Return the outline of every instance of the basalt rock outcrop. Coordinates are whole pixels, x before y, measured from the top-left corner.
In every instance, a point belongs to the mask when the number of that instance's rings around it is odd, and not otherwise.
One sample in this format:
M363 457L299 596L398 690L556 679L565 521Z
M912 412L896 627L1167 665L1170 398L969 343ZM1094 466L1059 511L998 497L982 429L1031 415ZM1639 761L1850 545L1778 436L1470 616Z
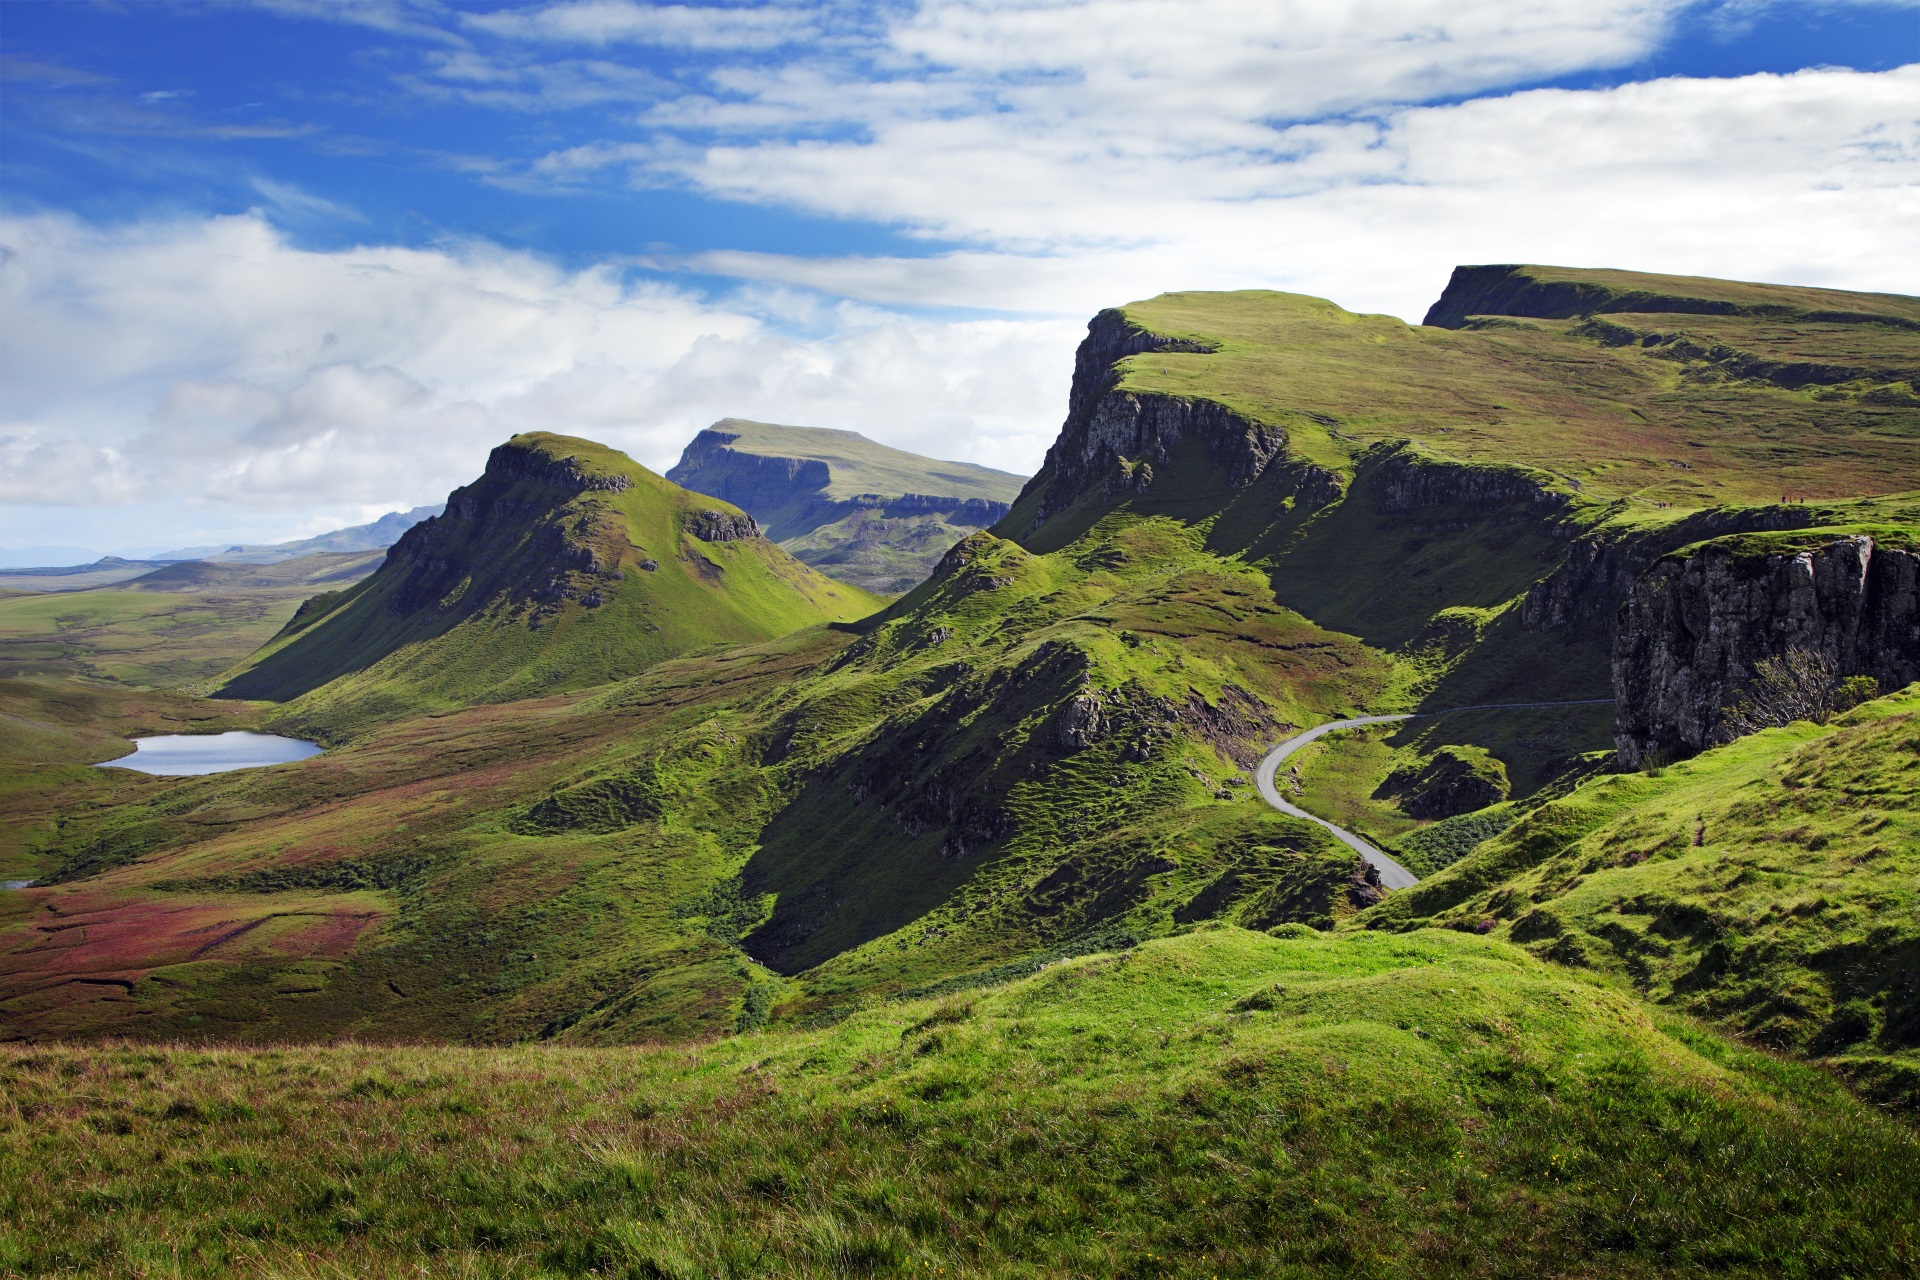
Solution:
M1920 679L1920 554L1903 548L1878 546L1871 536L1851 534L1812 546L1766 553L1731 544L1710 544L1660 560L1636 583L1619 613L1612 658L1619 760L1630 768L1668 756L1690 755L1730 737L1723 710L1741 695L1758 662L1798 648L1823 654L1840 676L1870 676L1888 690Z
M1588 534L1571 540L1561 564L1527 591L1520 608L1521 624L1531 630L1563 633L1578 639L1610 636L1619 610L1643 574L1664 556L1694 543L1731 534L1793 530L1821 523L1819 510L1802 506L1782 505L1764 507L1709 509L1679 521L1644 532Z
M1200 442L1209 461L1225 473L1232 487L1241 488L1255 481L1285 448L1285 433L1276 426L1254 422L1213 401L1119 391L1119 362L1130 356L1150 352L1210 352L1213 347L1188 339L1163 337L1138 328L1118 309L1097 314L1077 352L1067 418L1040 474L1029 484L1042 486L1032 527L1036 528L1096 488L1109 498L1123 491L1150 493L1157 469L1164 471L1175 448L1188 440Z
M666 476L675 483L740 506L758 521L761 531L802 561L844 581L885 593L905 591L924 578L944 550L959 537L1005 517L1023 478L972 464L940 461L878 444L854 432L724 419L698 434Z

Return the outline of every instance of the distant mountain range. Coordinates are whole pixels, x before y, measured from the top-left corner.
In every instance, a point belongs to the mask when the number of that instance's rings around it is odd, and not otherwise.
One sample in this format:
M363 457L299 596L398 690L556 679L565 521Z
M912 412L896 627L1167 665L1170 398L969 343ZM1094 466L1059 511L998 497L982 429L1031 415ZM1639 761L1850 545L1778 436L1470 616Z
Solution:
M175 562L192 560L268 564L320 552L344 552L383 549L392 545L409 529L426 519L441 514L444 504L418 506L405 512L391 512L370 523L336 530L309 538L275 544L249 544L211 545L178 549L147 557L155 562Z
M833 577L875 591L898 594L920 583L954 543L1006 515L1026 478L969 463L936 460L882 445L851 431L778 425L727 417L698 434L666 476L681 486L733 503L754 516L776 542L800 560Z

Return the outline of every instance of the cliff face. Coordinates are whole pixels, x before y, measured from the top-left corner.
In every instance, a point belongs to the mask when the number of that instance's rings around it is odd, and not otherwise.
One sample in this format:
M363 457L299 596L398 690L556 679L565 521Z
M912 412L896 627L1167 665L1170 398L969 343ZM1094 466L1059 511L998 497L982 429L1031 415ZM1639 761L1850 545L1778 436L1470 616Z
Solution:
M1778 506L1770 507L1708 510L1647 532L1623 536L1590 534L1572 540L1560 565L1528 590L1520 609L1521 624L1529 630L1564 633L1570 638L1601 638L1610 635L1620 609L1642 575L1660 559L1683 546L1730 534L1790 530L1820 524L1819 512L1806 507Z
M765 534L798 559L842 581L885 594L906 591L923 579L945 550L968 533L1005 517L1021 478L970 464L939 461L881 445L852 432L725 419L697 435L667 476L676 483L742 507L757 519Z
M765 455L732 448L742 434L716 427L701 431L686 447L678 463L666 473L667 478L684 487L716 497L761 516L799 500L823 496L832 478L828 463L818 459Z
M1133 325L1121 311L1111 309L1097 314L1077 352L1067 419L1040 472L1030 484L1043 486L1033 525L1034 529L1096 487L1108 496L1124 491L1147 492L1154 484L1154 467L1165 467L1174 447L1189 439L1203 442L1208 460L1225 472L1235 488L1254 482L1283 449L1286 437L1279 428L1251 421L1214 402L1118 391L1117 364L1128 356L1149 352L1208 352L1213 348L1191 340L1154 335Z
M1920 553L1877 546L1871 536L1844 536L1812 549L1772 554L1743 554L1738 547L1709 545L1688 556L1663 558L1636 582L1619 614L1612 660L1617 710L1617 748L1620 761L1631 768L1664 753L1690 754L1726 739L1722 708L1737 699L1756 662L1797 647L1819 651L1832 660L1840 674L1874 676L1884 688L1900 687L1920 677Z

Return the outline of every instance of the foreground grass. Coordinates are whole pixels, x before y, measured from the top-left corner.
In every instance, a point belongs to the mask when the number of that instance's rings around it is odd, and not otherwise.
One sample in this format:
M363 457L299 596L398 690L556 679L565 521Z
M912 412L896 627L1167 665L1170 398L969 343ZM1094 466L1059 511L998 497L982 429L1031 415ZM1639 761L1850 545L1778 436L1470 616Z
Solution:
M1615 974L1654 1001L1718 1022L1734 1033L1779 1050L1826 1058L1882 1102L1920 1108L1920 992L1913 973L1920 946L1915 907L1920 904L1920 685L1865 704L1825 727L1805 722L1760 733L1649 774L1599 777L1529 814L1465 859L1365 914L1369 927L1467 926L1524 944L1547 959Z
M870 1009L831 1029L741 1036L694 1048L634 1050L325 1047L296 1049L12 1048L0 1055L0 1269L24 1275L1408 1275L1896 1275L1920 1263L1920 1148L1910 1130L1857 1105L1819 1075L1647 1017L1629 998L1547 967L1505 944L1451 933L1277 938L1224 927L1066 963L994 993Z

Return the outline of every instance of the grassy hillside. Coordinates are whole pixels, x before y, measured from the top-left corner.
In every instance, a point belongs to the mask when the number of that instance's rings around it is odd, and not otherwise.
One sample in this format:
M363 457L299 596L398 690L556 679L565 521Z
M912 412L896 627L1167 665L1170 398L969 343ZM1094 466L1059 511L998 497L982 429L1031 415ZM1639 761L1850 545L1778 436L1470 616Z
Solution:
M141 687L181 687L209 679L265 644L283 627L302 601L319 591L344 589L373 571L380 564L381 552L310 555L270 566L214 565L194 562L143 571L141 576L112 586L0 598L0 676L77 676Z
M290 672L289 694L333 670L372 662L278 715L343 747L303 764L251 774L155 782L111 808L77 814L33 859L49 883L14 899L0 939L0 1008L20 1034L312 1040L340 1034L598 1042L669 1039L844 1015L873 997L993 982L1043 963L1208 922L1336 926L1368 899L1344 850L1262 807L1245 783L1253 760L1292 728L1347 714L1607 695L1605 635L1529 621L1529 601L1592 539L1692 538L1721 518L1591 493L1539 468L1463 458L1440 445L1359 438L1368 396L1412 406L1420 365L1393 351L1456 351L1462 396L1520 377L1544 396L1549 364L1507 361L1506 330L1387 329L1322 303L1265 295L1184 295L1145 306L1187 308L1197 349L1125 356L1113 377L1181 377L1224 404L1261 385L1286 447L1244 484L1192 433L1157 460L1152 485L1092 483L1034 531L1035 480L997 535L969 536L911 594L851 628L812 628L734 648L698 648L744 615L719 612L737 583L766 601L790 564L756 538L714 543L688 535L688 521L730 514L584 442L537 437L398 546L382 575L297 617L233 692ZM1604 709L1440 715L1304 754L1287 781L1316 808L1390 843L1423 872L1451 863L1518 814L1573 785L1610 741ZM1793 507L1801 523L1899 522L1913 504L1894 497ZM1646 380L1672 364L1561 333L1570 361ZM1463 770L1510 797L1491 811L1447 817L1432 793ZM1781 388L1673 383L1671 399L1797 395ZM1347 418L1284 407L1306 387L1345 398ZM85 946L52 946L53 920L89 920ZM1602 413L1576 386L1568 413Z
M836 579L884 593L900 593L919 583L954 542L997 518L1018 494L1024 478L971 464L935 460L885 446L848 431L775 425L725 418L697 436L667 475L679 485L729 501L752 513L785 550Z
M543 1034L602 1041L674 1037L831 1011L862 995L967 979L1209 919L1329 922L1347 912L1352 860L1314 828L1274 815L1254 799L1243 770L1275 734L1378 697L1392 675L1382 659L1275 606L1261 574L1203 552L1198 534L1169 522L1116 519L1075 555L1038 558L982 533L961 546L944 573L861 633L812 629L769 644L664 662L637 679L589 694L486 706L367 728L353 744L294 766L207 778L159 780L110 811L77 815L40 869L54 883L19 896L0 936L0 1008L16 1032L39 1037L120 1031L229 1039L303 1039L353 1033L491 1039ZM40 926L56 918L90 922L87 947L54 947Z
M1758 734L1653 773L1600 777L1533 811L1453 867L1367 913L1366 924L1392 929L1437 924L1510 938L1559 963L1618 975L1655 1002L1709 1018L1760 1044L1828 1059L1880 1095L1908 1106L1920 1105L1920 992L1914 972L1920 953L1920 686L1863 705L1828 726L1801 724Z
M1408 437L1453 459L1533 467L1584 498L1682 507L1775 502L1784 494L1821 498L1869 496L1920 490L1920 398L1910 381L1920 363L1920 322L1840 325L1785 317L1690 316L1518 319L1465 330L1408 325L1391 317L1353 314L1320 299L1258 291L1168 295L1122 309L1142 329L1215 347L1214 352L1157 352L1129 357L1122 365L1120 390L1207 398L1287 430L1290 450L1325 465L1344 468L1367 443ZM1861 363L1859 382L1783 387L1710 347L1729 344L1764 353L1783 343L1832 363ZM1698 343L1623 341L1632 324L1636 333L1681 335L1700 330ZM1891 299L1888 314L1920 311L1913 299ZM1884 295L1839 295L1875 305ZM1866 360L1852 346L1866 343L1878 354ZM1847 346L1830 352L1836 334ZM1777 287L1767 296L1798 295Z
M1225 927L1066 963L994 991L872 1007L827 1030L761 1033L679 1050L365 1048L235 1050L34 1048L0 1050L0 1265L22 1274L339 1275L867 1275L1894 1276L1920 1264L1920 1149L1911 1130L1857 1105L1816 1074L1726 1044L1506 945L1462 935L1270 937Z
M0 678L0 879L30 878L43 873L48 859L60 857L67 824L139 794L145 776L94 768L94 764L130 753L132 736L258 728L257 708L248 704L218 703L156 690L133 690L101 681Z
M592 685L627 676L670 656L717 643L753 641L819 622L859 618L878 605L866 592L823 578L750 531L734 508L681 489L603 445L536 432L496 449L484 477L450 496L446 513L414 527L395 545L379 572L349 591L317 600L221 684L219 696L287 701L330 685L322 699L344 723L415 707L507 700Z

